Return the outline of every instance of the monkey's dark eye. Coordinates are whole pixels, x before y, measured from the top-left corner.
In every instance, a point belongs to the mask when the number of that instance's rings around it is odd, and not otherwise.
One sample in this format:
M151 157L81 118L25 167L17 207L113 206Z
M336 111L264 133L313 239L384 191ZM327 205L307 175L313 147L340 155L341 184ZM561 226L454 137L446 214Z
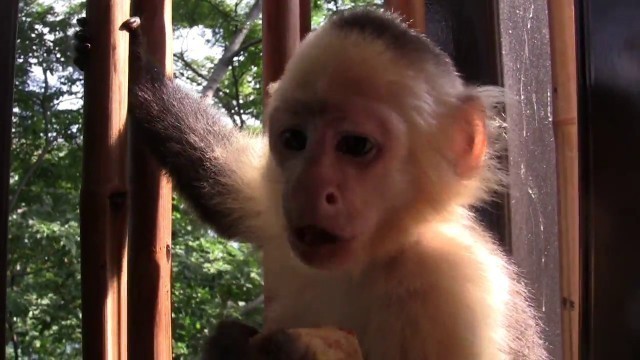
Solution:
M336 146L337 151L350 156L355 157L363 157L367 155L374 149L374 145L372 141L367 138L362 136L352 135L346 135L341 137Z
M302 131L297 129L290 129L284 130L281 134L281 138L282 144L285 149L292 151L301 151L305 149L307 140L306 134Z

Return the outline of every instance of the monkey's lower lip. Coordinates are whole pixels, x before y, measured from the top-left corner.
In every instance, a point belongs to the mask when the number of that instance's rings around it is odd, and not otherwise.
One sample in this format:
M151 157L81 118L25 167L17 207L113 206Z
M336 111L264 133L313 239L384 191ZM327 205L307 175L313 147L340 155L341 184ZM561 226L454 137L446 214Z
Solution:
M308 266L319 268L325 268L333 266L338 266L345 263L350 258L351 248L354 238L335 233L315 225L292 228L289 235L290 246L300 260Z
M334 233L328 231L324 229L317 226L305 226L299 227L293 230L294 239L298 242L306 246L312 247L326 245L333 245L338 243L344 240L344 238Z

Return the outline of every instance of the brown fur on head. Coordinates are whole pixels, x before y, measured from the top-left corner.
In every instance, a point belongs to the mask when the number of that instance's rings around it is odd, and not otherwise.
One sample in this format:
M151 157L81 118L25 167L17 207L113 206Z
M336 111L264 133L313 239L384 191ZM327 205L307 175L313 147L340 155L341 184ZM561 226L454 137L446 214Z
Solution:
M483 199L498 185L500 176L493 159L495 136L495 101L500 92L466 86L457 74L449 58L422 35L412 31L393 15L375 10L353 10L333 17L327 24L306 37L276 86L271 87L272 95L266 114L271 150L276 163L284 174L285 188L283 201L285 216L290 227L316 225L337 235L337 245L322 251L296 249L296 241L292 241L293 248L307 264L319 267L340 266L372 256L363 249L375 248L384 254L403 244L392 239L413 238L407 231L436 220L435 215L442 216ZM372 139L378 153L369 163L332 154L334 144L342 133L360 134ZM302 131L308 139L308 148L292 153L283 148L281 135L292 128ZM330 198L337 198L341 207L327 206ZM381 245L369 246L373 240Z

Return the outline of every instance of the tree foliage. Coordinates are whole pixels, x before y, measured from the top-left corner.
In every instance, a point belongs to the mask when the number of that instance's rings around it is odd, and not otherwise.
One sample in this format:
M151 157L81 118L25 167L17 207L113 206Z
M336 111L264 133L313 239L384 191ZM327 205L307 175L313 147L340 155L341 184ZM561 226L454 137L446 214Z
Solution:
M75 29L75 19L84 13L84 4L78 1L44 0L22 0L20 5L13 128L8 284L7 348L8 358L23 359L57 358L64 359L81 359L81 310L79 219L79 197L82 149L82 75L71 66L71 36ZM260 327L262 308L253 306L263 290L258 256L249 246L219 239L205 226L196 220L180 197L174 196L173 227L173 247L172 322L174 358L194 358L211 326L223 318L236 317ZM201 89L227 43L241 26L253 1L241 0L175 0L173 9L175 40L175 73L179 81L197 91ZM262 113L261 68L261 23L257 20L251 27L239 51L216 93L215 101L236 125L255 132ZM368 0L317 1L313 1L313 25L317 26L333 11L350 6L381 2ZM206 49L181 48L181 42L190 31L205 40Z

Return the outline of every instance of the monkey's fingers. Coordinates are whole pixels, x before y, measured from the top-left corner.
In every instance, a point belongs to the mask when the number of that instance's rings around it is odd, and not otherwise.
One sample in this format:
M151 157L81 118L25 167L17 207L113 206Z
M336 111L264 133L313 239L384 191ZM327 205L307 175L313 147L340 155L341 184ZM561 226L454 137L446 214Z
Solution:
M140 56L144 46L142 34L140 28L141 21L139 17L131 17L123 22L120 27L119 30L128 32L130 36L130 47L134 55Z
M83 30L78 30L78 31L74 33L74 37L73 41L74 49L77 53L86 53L91 48L90 39L86 32Z
M73 63L79 70L83 72L86 70L88 63L88 61L86 57L83 57L77 56L73 58Z
M142 60L142 53L144 49L143 39L140 28L141 21L139 17L131 17L122 23L119 29L122 31L127 31L130 36L130 47L132 56L134 56L133 61L135 65L140 65Z
M138 82L142 79L149 78L154 80L154 82L164 78L163 73L159 71L156 65L151 62L145 54L146 49L143 35L140 28L141 20L139 17L134 16L129 18L122 23L119 30L128 32L130 36L130 62L131 70L135 75L134 83Z
M123 22L119 28L119 30L124 31L126 31L130 33L136 33L139 31L139 27L141 23L141 21L139 17L135 16L129 18Z
M79 27L85 29L87 25L87 18L85 17L80 17L76 19L76 22Z
M216 327L213 335L206 342L203 349L203 360L243 359L248 359L250 339L258 333L257 329L238 321L228 320L220 322Z
M239 321L231 320L221 320L217 325L215 330L216 334L223 334L227 336L239 339L247 340L258 334L259 332L255 327L245 324Z
M89 61L89 56L91 47L90 38L86 31L86 27L87 23L86 18L82 17L75 20L81 28L73 34L73 62L76 67L81 71L85 71L86 68Z

